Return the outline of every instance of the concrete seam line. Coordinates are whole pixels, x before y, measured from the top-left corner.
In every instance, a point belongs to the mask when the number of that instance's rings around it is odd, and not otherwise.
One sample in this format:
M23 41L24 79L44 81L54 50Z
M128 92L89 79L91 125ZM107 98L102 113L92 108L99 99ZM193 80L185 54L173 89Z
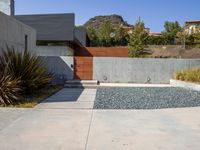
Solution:
M87 135L85 147L85 150L87 150L88 142L90 131L93 118L93 115L94 109L92 109L92 112L90 121Z

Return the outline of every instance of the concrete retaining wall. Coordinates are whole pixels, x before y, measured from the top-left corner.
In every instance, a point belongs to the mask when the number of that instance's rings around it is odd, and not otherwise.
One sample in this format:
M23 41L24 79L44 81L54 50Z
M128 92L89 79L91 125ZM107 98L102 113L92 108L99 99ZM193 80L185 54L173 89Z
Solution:
M9 47L14 47L15 49L20 51L25 49L25 37L27 34L27 47L29 50L33 50L35 48L36 44L36 31L30 27L20 22L12 17L0 12L0 55L1 53L1 49L6 47L6 45L11 46Z
M56 56L48 57L40 56L40 57L43 61L47 68L49 72L51 72L54 74L54 78L53 83L58 83L62 84L65 83L66 80L72 80L74 78L73 67L74 61L73 57L59 56L61 57Z
M114 58L108 57L110 58L102 57L94 57L93 64L93 78L94 80L98 80L101 82L110 82L117 83L115 82L132 83L150 83L154 84L159 83L169 83L171 78L172 78L174 73L178 71L192 68L196 67L200 67L200 58L199 60L195 59L146 59L134 58L136 59L130 58Z
M64 46L37 46L34 51L35 51L35 53L39 56L73 56L73 51L70 47Z

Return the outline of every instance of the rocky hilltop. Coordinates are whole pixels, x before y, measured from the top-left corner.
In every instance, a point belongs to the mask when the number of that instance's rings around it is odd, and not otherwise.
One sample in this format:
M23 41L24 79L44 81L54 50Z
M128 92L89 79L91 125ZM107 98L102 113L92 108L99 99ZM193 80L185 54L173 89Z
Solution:
M113 25L122 25L126 27L128 27L132 26L125 21L124 20L122 16L114 14L115 15L100 16L96 16L92 18L83 25L86 27L91 26L95 29L97 29L101 26L102 22L106 21L110 21Z

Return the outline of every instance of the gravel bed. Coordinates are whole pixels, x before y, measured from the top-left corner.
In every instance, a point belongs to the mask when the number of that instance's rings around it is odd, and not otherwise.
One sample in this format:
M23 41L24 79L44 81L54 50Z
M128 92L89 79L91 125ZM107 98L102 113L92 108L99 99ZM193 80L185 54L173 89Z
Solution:
M171 108L192 107L200 106L200 92L188 90L187 89L171 87L162 87L164 88L156 87L151 87L149 88L146 87L142 88L98 88L95 101L94 108L95 109L152 109Z

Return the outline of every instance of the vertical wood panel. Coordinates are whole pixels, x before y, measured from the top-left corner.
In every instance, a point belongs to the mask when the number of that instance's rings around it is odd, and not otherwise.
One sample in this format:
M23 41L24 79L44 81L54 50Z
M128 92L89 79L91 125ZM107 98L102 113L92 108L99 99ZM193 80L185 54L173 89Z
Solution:
M75 72L74 70L75 75L75 79L84 80L92 80L93 78L93 57L76 57L74 58L75 66Z

